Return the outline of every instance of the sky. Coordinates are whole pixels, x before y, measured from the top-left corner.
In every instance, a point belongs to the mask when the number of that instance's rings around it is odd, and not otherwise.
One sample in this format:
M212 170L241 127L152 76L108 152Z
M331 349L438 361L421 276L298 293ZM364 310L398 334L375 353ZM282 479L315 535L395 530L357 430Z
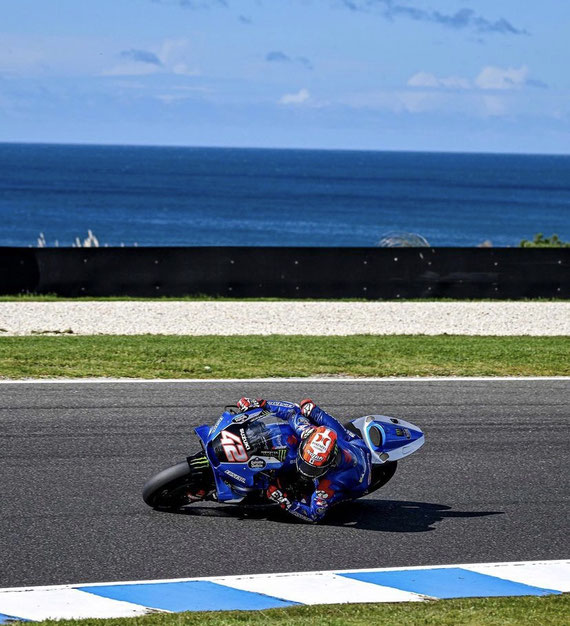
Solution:
M566 0L281 0L84 0L0 0L0 141L157 145L539 153L570 153L570 2Z

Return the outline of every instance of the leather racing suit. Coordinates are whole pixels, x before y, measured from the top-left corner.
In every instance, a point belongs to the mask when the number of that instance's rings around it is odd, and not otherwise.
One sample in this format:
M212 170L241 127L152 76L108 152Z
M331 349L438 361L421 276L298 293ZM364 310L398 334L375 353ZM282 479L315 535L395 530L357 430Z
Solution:
M297 438L301 440L305 431L316 426L324 426L337 432L337 444L341 452L339 463L322 477L313 481L315 488L309 503L289 500L284 493L281 506L291 514L307 522L317 522L323 519L330 507L341 502L362 496L371 483L371 456L366 444L358 437L345 429L343 425L319 407L314 406L309 418L302 415L298 404L282 401L267 401L267 408L278 417L288 421L291 428L295 431Z

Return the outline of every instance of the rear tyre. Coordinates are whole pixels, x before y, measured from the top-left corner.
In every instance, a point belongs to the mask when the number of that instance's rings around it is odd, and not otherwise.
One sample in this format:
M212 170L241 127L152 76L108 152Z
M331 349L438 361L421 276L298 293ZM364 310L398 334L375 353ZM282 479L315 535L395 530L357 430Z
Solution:
M188 461L183 461L158 473L147 481L143 487L142 496L146 504L154 508L163 509L178 509L206 496L213 486L213 475L210 482L206 472L197 472L191 469ZM212 474L210 469L207 474Z

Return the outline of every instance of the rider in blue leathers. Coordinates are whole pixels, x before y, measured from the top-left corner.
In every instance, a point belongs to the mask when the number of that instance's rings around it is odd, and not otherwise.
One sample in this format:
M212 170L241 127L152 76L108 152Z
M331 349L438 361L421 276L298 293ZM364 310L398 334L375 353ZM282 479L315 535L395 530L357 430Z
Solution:
M330 507L341 502L362 496L371 483L371 459L369 450L363 441L345 429L343 425L316 405L311 399L304 399L298 405L290 402L243 398L236 404L243 411L257 407L265 408L280 418L286 420L294 431L298 439L297 470L313 480L315 488L308 503L290 500L278 485L270 485L266 492L268 498L278 503L289 513L307 522L317 522L323 519Z

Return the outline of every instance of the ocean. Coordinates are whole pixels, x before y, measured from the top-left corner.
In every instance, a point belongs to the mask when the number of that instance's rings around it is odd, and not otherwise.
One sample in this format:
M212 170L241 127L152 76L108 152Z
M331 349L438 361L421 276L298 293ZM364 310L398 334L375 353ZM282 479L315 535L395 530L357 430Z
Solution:
M570 240L570 156L295 150L9 144L0 144L0 246L36 246L41 232L48 246L71 246L78 236L82 241L91 229L101 245L178 246L374 246L389 233L417 233L434 246L476 246L488 241L494 246L514 246L540 232Z

